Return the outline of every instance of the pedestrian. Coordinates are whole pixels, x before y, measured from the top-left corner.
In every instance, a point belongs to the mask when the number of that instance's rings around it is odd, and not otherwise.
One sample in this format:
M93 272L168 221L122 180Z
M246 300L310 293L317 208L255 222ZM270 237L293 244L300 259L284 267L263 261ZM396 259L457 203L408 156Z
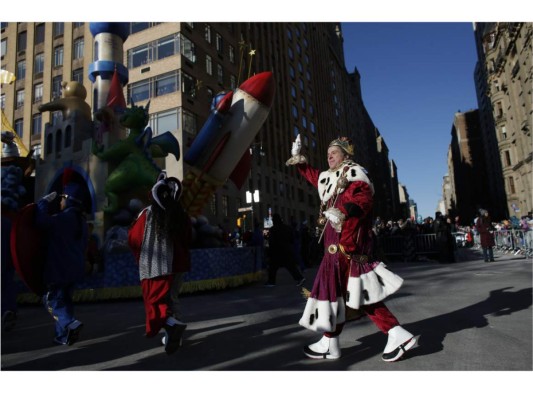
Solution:
M165 334L162 340L168 355L175 353L181 345L183 333L187 326L183 321L179 299L179 295L183 282L183 274L191 269L190 248L192 241L192 225L189 217L182 207L179 201L182 191L182 184L177 178L169 177L164 170L159 176L150 193L151 204L142 210L130 228L128 235L128 241L139 266L142 293L145 309L145 329L147 339L155 336L163 329Z
M294 255L293 246L293 233L291 228L284 223L280 215L276 213L272 216L273 225L269 231L268 240L269 244L268 251L269 264L268 269L268 280L264 286L271 287L276 286L276 278L277 272L280 267L286 267L293 278L297 283L297 287L303 285L305 279L298 267L298 263Z
M476 222L476 227L480 237L480 242L482 249L484 260L486 262L494 262L493 247L495 244L493 233L493 229L490 216L487 210L481 209L479 211L479 216Z
M447 219L442 214L440 211L436 211L435 218L433 226L436 237L436 241L437 247L439 254L439 263L451 263L455 262L454 251L454 240L453 236L451 232L451 226Z
M84 196L82 186L73 179L74 173L73 169L65 169L63 173L63 189L60 198L59 212L52 214L56 206L54 201L58 195L56 191L46 195L37 202L35 223L37 228L42 230L45 243L46 254L44 262L44 280L46 291L43 297L43 304L55 321L55 334L54 343L58 345L72 345L78 340L83 323L75 318L73 301L72 296L75 284L83 280L85 273L85 257L88 241L88 229L84 209Z
M387 270L385 265L373 258L372 212L374 190L365 170L350 159L354 154L353 146L348 138L344 137L333 140L328 147L327 158L329 170L321 172L308 165L305 156L300 154L301 143L299 135L293 144L291 152L292 157L287 161L287 165L296 165L301 175L317 189L321 202L318 223L322 228L325 252L304 311L299 323L310 330L322 333L321 339L315 343L304 347L304 352L307 357L317 359L337 359L341 357L339 338L345 324L347 308L363 311L388 338L382 357L387 362L395 361L416 344L416 338L401 326L397 319L385 305L382 300L398 289L403 281L400 277Z

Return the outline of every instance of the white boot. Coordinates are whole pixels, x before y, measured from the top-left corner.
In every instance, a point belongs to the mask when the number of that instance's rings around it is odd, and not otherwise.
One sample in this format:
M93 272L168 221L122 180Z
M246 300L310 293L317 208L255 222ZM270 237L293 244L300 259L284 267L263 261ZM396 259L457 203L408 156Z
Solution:
M310 345L304 347L304 353L307 357L315 359L337 359L341 357L341 351L338 336L329 338L330 337L323 336L319 341Z
M382 356L382 360L388 362L392 362L397 360L402 357L405 352L409 350L416 344L417 338L399 325L389 330L388 335L388 340Z

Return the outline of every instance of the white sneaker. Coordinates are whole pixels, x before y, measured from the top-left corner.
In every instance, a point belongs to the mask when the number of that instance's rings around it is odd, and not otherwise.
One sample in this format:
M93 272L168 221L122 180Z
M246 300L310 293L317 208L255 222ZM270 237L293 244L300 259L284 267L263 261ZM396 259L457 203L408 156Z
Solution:
M416 344L417 338L399 325L389 330L388 335L388 340L382 356L382 360L388 362L393 362L399 359L409 350Z
M323 336L319 341L310 345L304 347L303 351L306 356L310 358L317 359L337 359L341 357L341 351L339 343L339 336L328 338L330 337Z

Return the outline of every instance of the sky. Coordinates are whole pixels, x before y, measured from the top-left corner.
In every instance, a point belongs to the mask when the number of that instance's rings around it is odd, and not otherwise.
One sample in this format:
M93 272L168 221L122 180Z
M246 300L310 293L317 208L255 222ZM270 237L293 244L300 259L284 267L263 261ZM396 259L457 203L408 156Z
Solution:
M417 22L411 23L389 22L383 23L342 23L346 67L349 73L356 68L361 76L362 99L373 122L385 140L389 150L389 159L395 162L400 183L406 186L410 198L417 203L419 216L434 216L439 201L442 197L443 176L447 173L447 155L454 115L458 111L462 112L477 108L474 80L474 71L477 57L472 23L465 22L443 23L431 23Z

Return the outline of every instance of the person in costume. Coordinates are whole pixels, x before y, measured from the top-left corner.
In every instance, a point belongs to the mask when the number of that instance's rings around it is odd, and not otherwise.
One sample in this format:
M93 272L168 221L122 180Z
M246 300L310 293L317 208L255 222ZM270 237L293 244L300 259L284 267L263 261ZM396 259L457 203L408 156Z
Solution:
M17 302L16 304L17 290L14 280L15 274L15 269L11 252L10 241L12 222L19 208L19 199L26 191L22 183L23 172L18 166L11 165L9 166L2 166L1 170L2 174L1 179L1 252L1 304L2 328L5 332L12 330L15 325L17 317Z
M150 338L156 336L163 328L165 333L163 340L166 353L170 355L177 351L181 344L183 333L187 326L182 320L179 294L183 280L183 274L190 270L190 248L192 241L192 225L189 217L180 204L179 199L182 192L182 184L177 178L169 177L162 171L151 191L151 205L143 209L130 228L128 235L129 244L139 265L142 292L145 309L146 321L146 337Z
M301 175L318 189L321 205L317 223L321 228L325 251L312 288L299 324L306 328L323 334L319 341L304 347L304 352L307 357L317 359L337 359L341 357L339 338L346 321L347 307L367 315L382 332L389 336L382 357L383 361L391 362L399 359L416 344L416 338L401 326L397 319L386 306L382 300L398 289L404 281L386 268L384 264L373 259L372 223L373 187L365 169L351 160L354 153L353 146L348 138L342 137L334 140L329 144L327 153L329 170L321 172L308 165L305 156L300 154L301 144L299 135L293 144L291 152L292 157L287 161L286 165L296 165Z
M63 192L60 196L59 212L51 214L57 195L55 191L45 196L38 201L35 221L36 227L42 229L46 252L44 267L44 282L47 288L43 298L43 304L55 321L55 334L54 343L60 345L72 345L78 340L83 323L75 318L72 295L75 283L83 281L85 270L85 256L88 240L88 230L84 210L82 186L71 180L74 170L66 169L63 174Z

